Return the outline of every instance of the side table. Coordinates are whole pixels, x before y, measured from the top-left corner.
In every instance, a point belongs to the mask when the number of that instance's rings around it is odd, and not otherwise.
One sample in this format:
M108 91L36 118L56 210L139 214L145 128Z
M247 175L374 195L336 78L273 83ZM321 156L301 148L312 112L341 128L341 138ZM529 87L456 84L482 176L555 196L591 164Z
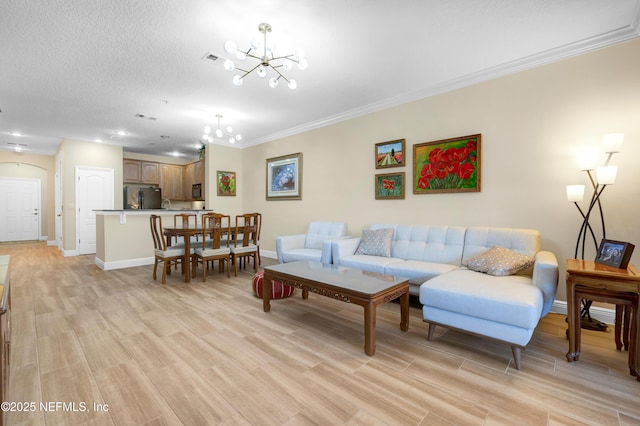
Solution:
M625 306L632 311L630 316L631 328L630 334L629 363L630 374L634 376L640 381L640 368L638 351L640 315L638 307L640 296L640 273L632 263L625 269L619 269L586 260L566 259L566 279L567 297L569 350L566 357L569 362L578 361L580 354L580 344L581 322L580 308L582 298Z

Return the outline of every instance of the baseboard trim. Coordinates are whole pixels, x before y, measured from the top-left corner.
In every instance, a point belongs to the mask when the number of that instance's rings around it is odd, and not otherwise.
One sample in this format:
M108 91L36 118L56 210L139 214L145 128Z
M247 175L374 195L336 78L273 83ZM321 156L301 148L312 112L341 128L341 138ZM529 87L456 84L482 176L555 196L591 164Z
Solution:
M592 306L590 309L590 313L592 318L603 322L607 324L615 324L615 309L604 308ZM550 312L567 315L567 301L554 301Z
M125 260L120 261L104 262L103 260L96 257L94 261L97 266L103 270L111 270L127 268L131 267L151 265L154 264L155 257L142 258Z

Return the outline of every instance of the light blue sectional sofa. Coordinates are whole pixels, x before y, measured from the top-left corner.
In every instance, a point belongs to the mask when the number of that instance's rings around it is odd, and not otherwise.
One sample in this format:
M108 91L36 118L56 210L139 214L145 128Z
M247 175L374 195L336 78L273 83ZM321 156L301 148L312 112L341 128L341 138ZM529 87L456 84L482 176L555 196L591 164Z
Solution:
M363 237L388 232L390 236L389 249L386 253L376 246L371 255L371 247L362 254L361 237L332 241L333 264L369 271L407 277L410 284L410 293L418 296L423 308L423 318L429 325L428 339L432 340L434 329L438 325L488 337L511 345L516 369L520 369L520 352L529 341L540 319L548 313L554 301L558 283L558 264L554 253L541 250L541 236L538 230L493 227L426 226L375 224L363 232ZM491 259L489 255L498 251L507 252L515 257L530 259L525 269L506 275L500 268L504 260ZM471 264L475 267L487 263L485 257L495 264L495 270L489 270L493 275L471 269L463 265Z

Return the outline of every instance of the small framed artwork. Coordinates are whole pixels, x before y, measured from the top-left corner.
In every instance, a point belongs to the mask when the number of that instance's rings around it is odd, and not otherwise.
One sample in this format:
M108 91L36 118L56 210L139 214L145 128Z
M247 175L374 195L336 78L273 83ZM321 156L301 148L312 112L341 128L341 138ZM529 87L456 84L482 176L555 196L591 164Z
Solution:
M217 171L217 196L236 196L236 173L227 171Z
M377 143L375 146L375 160L377 169L383 168L398 167L405 166L405 139L397 139L399 140Z
M380 174L375 175L375 200L401 199L405 199L405 186L404 182L405 178L405 172L396 173Z
M298 153L272 158L266 160L266 200L300 200L302 197L302 153Z
M597 263L623 269L627 268L630 259L635 246L630 243L605 239L602 238L595 261Z
M421 194L467 192L481 192L481 134L472 135L418 144L413 145L413 194Z

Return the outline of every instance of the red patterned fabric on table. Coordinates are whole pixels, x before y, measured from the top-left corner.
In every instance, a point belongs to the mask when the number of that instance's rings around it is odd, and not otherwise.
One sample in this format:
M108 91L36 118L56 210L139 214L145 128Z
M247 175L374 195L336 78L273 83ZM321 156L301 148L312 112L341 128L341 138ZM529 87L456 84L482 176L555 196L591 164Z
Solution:
M290 286L282 284L280 281L273 281L271 287L271 298L274 299L285 298L293 295L295 291L295 287ZM262 298L263 292L263 277L265 271L261 270L254 275L252 284L254 295L257 297Z

